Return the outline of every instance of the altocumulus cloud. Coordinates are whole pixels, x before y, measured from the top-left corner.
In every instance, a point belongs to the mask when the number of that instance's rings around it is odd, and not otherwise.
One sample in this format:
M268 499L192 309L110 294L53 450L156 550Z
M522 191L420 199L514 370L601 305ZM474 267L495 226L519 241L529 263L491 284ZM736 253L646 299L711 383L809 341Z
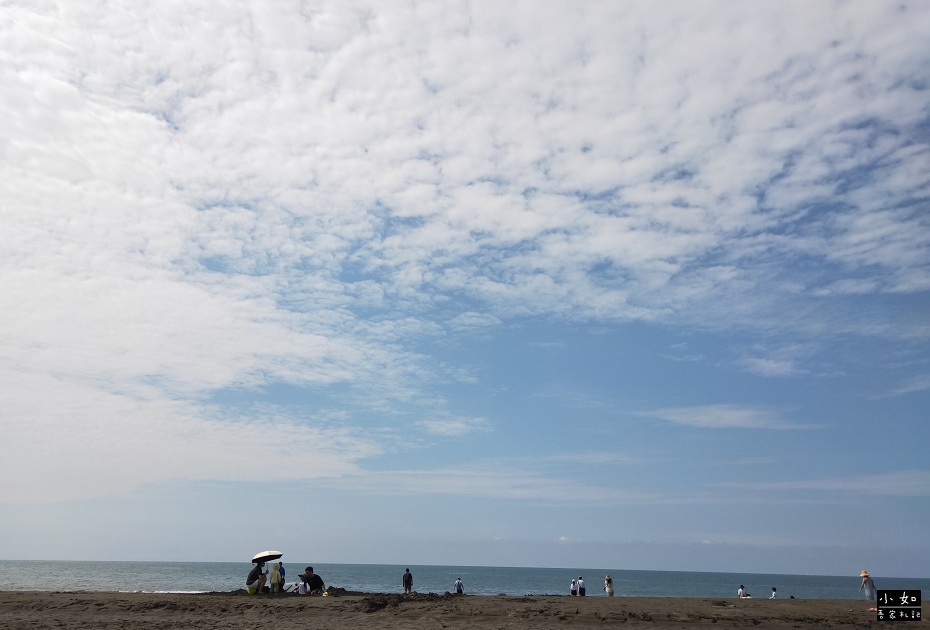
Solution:
M2 473L26 484L6 498L81 496L169 478L237 478L233 464L258 449L288 453L292 440L321 455L334 475L353 471L360 460L379 451L352 422L301 433L304 422L283 409L278 431L203 402L218 392L282 383L311 387L349 386L355 398L389 410L402 402L426 412L444 404L429 386L456 373L412 349L415 341L536 316L611 323L635 320L919 338L930 338L926 325L895 313L876 321L868 309L848 310L842 296L907 295L930 289L926 164L927 9L873 2L818 4L441 3L397 6L366 2L322 2L309 6L128 2L5 7L0 29L0 210L5 234L0 249L0 379L4 384ZM767 411L720 406L652 411L647 417L706 427L797 428ZM68 473L72 490L56 489L50 477L21 478L34 459L55 462L47 474ZM745 367L772 374L795 371L795 365L763 358ZM139 456L152 465L119 480L106 473ZM186 458L185 444L213 446Z

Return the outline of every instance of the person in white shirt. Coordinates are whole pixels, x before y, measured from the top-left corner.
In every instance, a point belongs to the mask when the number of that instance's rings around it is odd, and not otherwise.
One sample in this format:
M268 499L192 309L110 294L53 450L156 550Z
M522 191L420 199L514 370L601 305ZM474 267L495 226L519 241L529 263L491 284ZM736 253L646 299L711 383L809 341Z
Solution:
M770 599L776 599L777 597L776 588L774 587L772 587L772 593Z

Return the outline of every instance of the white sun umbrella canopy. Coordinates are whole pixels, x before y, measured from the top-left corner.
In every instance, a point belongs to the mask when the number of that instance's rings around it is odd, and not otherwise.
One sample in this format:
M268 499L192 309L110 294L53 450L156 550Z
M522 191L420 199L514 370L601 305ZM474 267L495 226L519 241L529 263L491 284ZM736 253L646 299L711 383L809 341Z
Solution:
M279 559L283 556L283 553L279 551L264 551L259 553L254 556L251 562L254 563L263 563Z

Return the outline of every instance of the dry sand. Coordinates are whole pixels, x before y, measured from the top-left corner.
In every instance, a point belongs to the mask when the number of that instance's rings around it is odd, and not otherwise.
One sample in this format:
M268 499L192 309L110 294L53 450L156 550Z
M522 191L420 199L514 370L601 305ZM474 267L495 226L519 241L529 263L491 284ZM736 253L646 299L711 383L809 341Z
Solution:
M246 595L243 591L203 594L166 594L93 592L79 593L15 592L0 592L0 628L79 628L128 629L195 628L248 629L266 627L278 630L302 629L475 630L510 628L571 629L600 628L618 625L626 628L760 628L865 628L882 626L863 600L789 600L688 598L655 598L539 596L461 596L430 594L349 594L328 597L288 595Z

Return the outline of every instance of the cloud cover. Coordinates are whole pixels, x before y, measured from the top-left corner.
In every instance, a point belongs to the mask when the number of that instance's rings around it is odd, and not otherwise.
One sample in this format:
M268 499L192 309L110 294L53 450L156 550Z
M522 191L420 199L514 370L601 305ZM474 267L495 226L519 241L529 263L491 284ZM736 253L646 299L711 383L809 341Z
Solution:
M809 3L410 3L403 6L361 2L23 4L2 6L0 58L0 292L0 371L3 405L0 473L17 481L0 492L0 501L53 501L116 493L171 479L242 480L241 461L280 458L282 478L311 456L316 477L365 473L361 462L392 451L429 450L439 439L507 438L504 416L463 408L453 389L485 379L477 360L434 350L466 346L494 331L538 321L611 328L636 321L683 330L737 332L763 340L732 361L741 371L788 380L840 370L816 354L849 337L926 350L930 330L922 309L930 284L928 53L929 11L919 4L871 2ZM695 427L798 428L769 403L732 399L713 403L650 401L629 412ZM312 392L311 404L258 406L223 402L281 386ZM501 484L477 483L472 495L521 496L522 476L501 475ZM416 473L399 466L384 479L445 479L447 467L435 462ZM901 395L924 392L925 368L886 388ZM35 459L43 462L41 475L24 473Z

